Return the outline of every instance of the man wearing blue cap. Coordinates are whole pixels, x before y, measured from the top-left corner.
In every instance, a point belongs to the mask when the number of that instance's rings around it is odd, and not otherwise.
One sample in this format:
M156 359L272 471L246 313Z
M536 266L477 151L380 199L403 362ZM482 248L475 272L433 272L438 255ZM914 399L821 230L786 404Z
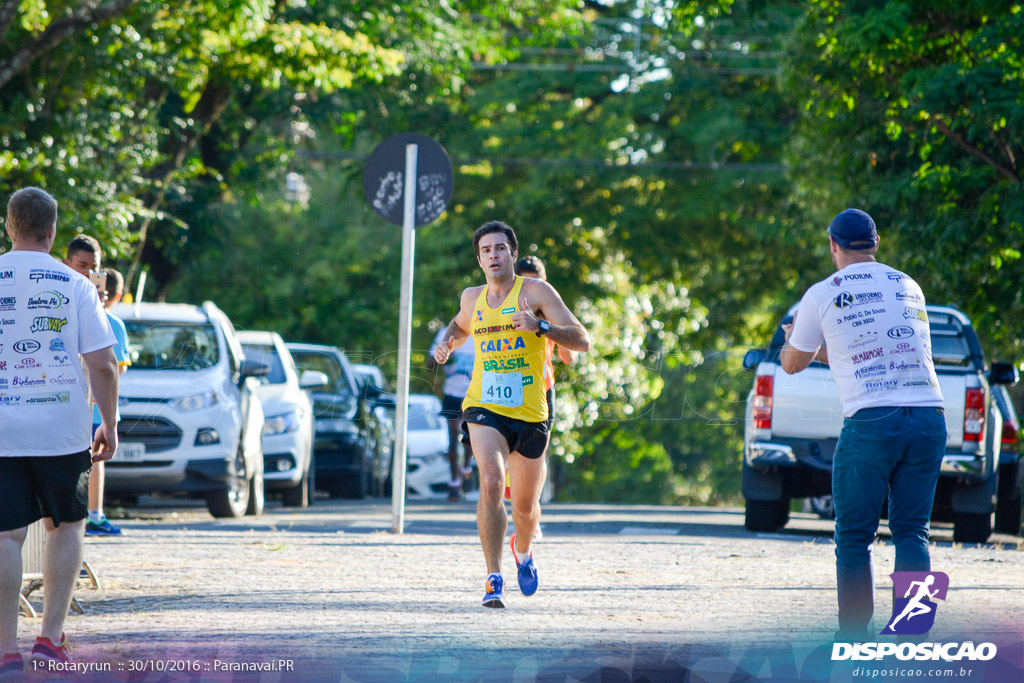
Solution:
M836 215L829 227L831 258L838 271L807 290L790 325L784 325L787 342L781 353L781 365L789 375L805 369L814 359L829 365L839 387L844 423L833 458L832 490L836 514L835 533L839 614L839 638L846 640L874 640L873 613L874 581L872 551L884 499L889 496L889 524L895 549L895 572L931 570L928 548L929 520L947 436L942 398L932 360L929 323L922 290L910 276L876 261L879 240L873 218L859 209L847 209Z

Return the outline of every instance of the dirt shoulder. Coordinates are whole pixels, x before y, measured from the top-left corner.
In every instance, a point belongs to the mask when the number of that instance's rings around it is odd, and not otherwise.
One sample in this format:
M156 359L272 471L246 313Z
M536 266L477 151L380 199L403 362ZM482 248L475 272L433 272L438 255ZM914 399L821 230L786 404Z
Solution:
M753 534L743 530L741 510L628 506L546 505L543 537L535 548L542 589L529 599L519 594L510 558L503 569L511 587L506 610L482 609L484 572L472 504L409 503L404 535L392 535L390 504L319 501L313 509L296 512L273 506L260 520L214 521L201 509L140 509L136 518L123 521L124 537L86 539L86 558L100 576L100 589L81 587L77 594L86 614L69 616L66 626L80 661L114 662L187 658L204 661L259 662L283 657L322 671L359 670L387 680L423 671L454 677L512 679L569 663L643 657L666 661L674 657L720 656L731 662L747 651L819 644L835 630L835 576L831 524L799 513L783 534ZM1024 554L1019 543L960 548L942 539L932 547L933 569L949 573L952 587L929 638L971 637L1020 642L1024 607ZM889 615L893 548L882 541L876 548L877 620ZM38 620L20 619L19 642L26 651L38 629Z

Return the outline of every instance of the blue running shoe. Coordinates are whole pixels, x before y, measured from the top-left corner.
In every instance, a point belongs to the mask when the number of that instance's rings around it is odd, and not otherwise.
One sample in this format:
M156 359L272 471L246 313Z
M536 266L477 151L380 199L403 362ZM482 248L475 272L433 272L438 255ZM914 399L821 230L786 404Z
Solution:
M538 573L532 555L520 564L515 548L515 534L513 532L510 543L512 551L518 570L518 581L521 592L525 596L532 596L537 590L539 586Z
M85 534L93 536L113 536L122 535L121 529L113 525L104 517L100 523L96 523L91 520L87 520L85 527Z
M504 580L501 574L493 573L488 576L486 583L486 592L482 603L484 607L497 608L504 608L504 597L505 591Z

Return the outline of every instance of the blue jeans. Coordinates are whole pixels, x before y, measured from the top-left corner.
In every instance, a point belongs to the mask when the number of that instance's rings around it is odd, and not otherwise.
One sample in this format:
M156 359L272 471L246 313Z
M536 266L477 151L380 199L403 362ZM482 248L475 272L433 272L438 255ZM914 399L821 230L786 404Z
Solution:
M929 523L941 461L945 451L946 431L943 409L918 407L865 408L846 419L834 454L832 486L836 518L835 533L840 633L852 638L873 637L873 612L874 582L872 550L885 497L889 495L889 524L895 549L895 571L930 571L930 561L928 549Z

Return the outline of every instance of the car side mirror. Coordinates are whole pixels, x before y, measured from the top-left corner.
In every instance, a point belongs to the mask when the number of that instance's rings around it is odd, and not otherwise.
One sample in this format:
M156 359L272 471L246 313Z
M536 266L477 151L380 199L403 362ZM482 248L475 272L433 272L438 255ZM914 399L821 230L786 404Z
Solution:
M1018 370L1014 364L1003 362L993 362L988 373L988 379L990 384L1014 385L1018 382L1019 378Z
M366 380L363 386L364 397L368 400L377 400L384 392L377 386L368 380Z
M310 370L302 373L299 380L299 384L302 389L311 390L324 388L330 385L329 377L323 372Z
M758 348L749 350L746 353L743 360L743 367L748 370L752 371L756 370L757 366L766 359L767 355L766 349Z
M240 367L240 382L250 377L263 377L270 373L270 366L256 361L248 360L242 360Z

